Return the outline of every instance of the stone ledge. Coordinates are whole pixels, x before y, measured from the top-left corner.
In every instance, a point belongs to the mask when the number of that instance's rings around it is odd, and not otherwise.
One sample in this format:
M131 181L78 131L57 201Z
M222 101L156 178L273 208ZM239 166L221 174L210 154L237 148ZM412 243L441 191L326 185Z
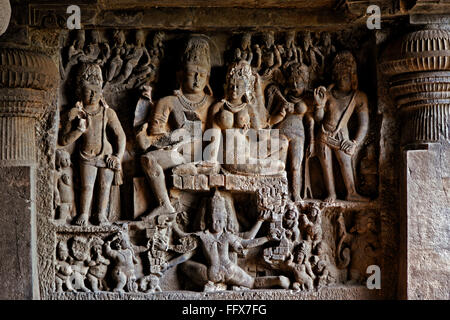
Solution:
M157 300L252 300L375 300L384 298L379 290L370 290L363 286L334 286L321 289L320 291L296 292L292 290L278 290L274 289L239 291L226 291L209 293L186 291L170 291L150 294L138 293L126 293L122 294L109 292L87 293L53 293L48 296L42 298L52 300Z

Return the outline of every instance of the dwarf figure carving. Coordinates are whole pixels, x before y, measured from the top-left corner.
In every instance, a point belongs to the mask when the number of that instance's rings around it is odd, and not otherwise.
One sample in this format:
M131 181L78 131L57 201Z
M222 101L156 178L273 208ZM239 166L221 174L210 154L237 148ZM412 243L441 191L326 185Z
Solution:
M66 242L60 241L57 246L57 259L55 268L56 270L55 278L56 286L56 292L64 292L63 284L64 284L68 291L76 292L77 291L73 288L71 280L72 280L72 276L74 272L69 262L68 263L69 257L69 253Z
M311 242L311 247L314 248L322 239L321 213L320 209L317 205L313 205L310 209L309 214L302 214L300 220L301 226L305 233L307 241Z
M340 235L339 242L337 248L337 253L338 267L342 269L348 268L348 284L357 284L363 282L365 278L367 266L377 264L377 258L381 248L378 238L375 220L372 214L363 211L356 214L355 225L347 232L343 215L341 212L338 218L338 235Z
M105 249L106 254L111 258L112 266L111 274L114 281L114 292L125 292L124 287L127 292L137 292L137 288L134 264L139 263L133 251L128 235L121 231L114 236L112 240L106 242Z
M88 266L90 261L90 244L88 240L80 236L76 236L70 240L70 251L73 258L71 264L74 272L72 276L73 280L73 285L74 289L83 291L84 292L92 292L85 285L85 281L88 270Z
M121 160L125 151L126 137L115 111L110 108L102 96L102 72L99 66L95 64L82 64L77 79L77 95L80 100L70 111L60 139L60 145L65 146L78 141L81 183L80 212L74 223L80 226L87 225L94 192L94 187L96 180L99 186L97 196L97 207L92 209L97 211L96 217L98 225L108 224L107 212L112 184L117 185L122 184Z
M292 243L292 247L293 247L300 241L301 237L299 227L299 213L297 208L294 203L290 203L287 205L287 209L284 215L283 220L283 227L285 231L285 234L288 240Z
M105 279L106 274L108 270L108 266L111 262L103 256L103 247L104 241L98 237L94 237L90 240L91 244L91 253L92 255L91 260L89 263L89 268L87 276L87 279L91 287L94 292L101 291L107 291L107 287Z
M369 200L357 193L355 183L353 158L357 150L363 142L368 132L369 119L368 102L366 94L358 90L357 67L355 59L350 52L345 51L337 54L333 62L333 69L332 74L334 83L327 88L322 86L316 89L314 93L316 104L315 119L321 126L316 141L316 153L321 163L327 195L325 201L330 202L336 200L336 195L332 162L332 154L335 154L340 165L344 183L347 189L347 201L365 201ZM352 115L356 115L359 125L355 137L350 137L348 124Z
M287 261L287 266L293 273L295 281L292 285L292 288L297 291L304 290L311 290L315 287L313 283L315 276L312 270L310 262L308 260L308 246L303 242L298 245L293 254L290 255Z
M71 218L72 213L75 211L75 198L73 180L73 172L71 165L70 154L64 150L60 149L56 151L56 166L55 179L54 198L54 202L55 210L58 216L57 221L61 223L67 223L68 219Z

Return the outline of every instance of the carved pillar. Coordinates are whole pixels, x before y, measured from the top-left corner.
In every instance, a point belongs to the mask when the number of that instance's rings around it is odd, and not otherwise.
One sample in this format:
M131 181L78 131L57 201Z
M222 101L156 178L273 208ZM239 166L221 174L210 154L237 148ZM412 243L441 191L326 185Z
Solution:
M36 226L35 192L36 188L35 167L37 160L36 134L35 129L37 121L44 111L50 100L50 90L56 86L58 80L56 66L50 58L42 54L18 49L0 48L0 200L0 244L0 299L27 299L38 298L39 294L37 278Z
M390 90L399 110L399 122L401 126L403 163L401 228L402 234L399 289L400 297L404 299L449 299L450 269L450 251L447 246L450 241L450 230L447 225L450 214L450 200L448 191L450 186L450 150L449 146L450 132L450 32L442 25L433 24L408 34L388 48L380 70L390 78Z

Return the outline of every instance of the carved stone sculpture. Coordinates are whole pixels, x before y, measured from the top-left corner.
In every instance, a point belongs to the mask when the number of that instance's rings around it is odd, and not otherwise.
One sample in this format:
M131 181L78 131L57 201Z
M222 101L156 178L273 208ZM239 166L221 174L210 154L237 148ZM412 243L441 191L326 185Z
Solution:
M106 242L105 249L106 254L111 258L112 265L111 274L114 281L114 286L113 291L116 292L136 292L137 288L134 264L138 263L134 253L128 236L122 230L110 240Z
M252 64L253 56L253 54L251 46L252 34L250 33L245 33L241 35L241 42L239 47L235 49L234 56L234 61L237 62L243 60L247 61L250 65Z
M86 287L84 282L89 268L88 266L90 261L90 245L89 240L81 236L74 236L70 241L71 264L73 271L73 288L76 290L80 290L84 292L90 292L91 290Z
M278 80L279 76L280 68L282 66L282 62L280 54L278 48L275 44L275 39L273 31L269 31L263 34L263 43L260 48L260 45L255 45L256 56L257 60L256 63L256 67L258 71L261 76L263 83L263 87L274 79Z
M71 166L70 154L64 150L56 150L56 163L54 197L54 201L55 207L57 214L57 221L61 223L67 223L69 218L71 218L73 212L75 214L75 197L73 179L73 172Z
M110 266L110 261L103 256L103 249L104 241L98 237L94 237L90 240L91 244L91 252L92 256L89 265L89 269L86 277L91 287L92 291L96 292L99 291L107 291L108 287L105 279L108 269L109 264Z
M70 111L60 139L60 144L66 146L78 141L78 149L80 166L81 184L80 209L79 215L74 223L81 226L87 225L94 192L94 186L97 178L99 189L97 195L97 206L92 209L97 211L96 217L98 224L108 224L107 213L108 204L112 184L117 185L122 184L121 167L121 162L125 149L126 137L115 111L110 109L102 95L102 72L99 66L95 64L82 64L77 78L78 88L78 98L80 99ZM108 136L107 131L113 133Z
M200 286L203 286L205 291L213 291L226 289L227 285L236 287L253 288L266 288L280 286L286 288L289 286L289 279L283 276L252 277L234 262L230 260L230 252L234 251L238 253L245 249L260 246L269 241L279 236L272 235L255 239L253 238L256 234L258 230L252 230L250 237L246 239L237 234L227 231L227 215L225 205L225 201L218 192L212 197L208 228L207 230L194 233L202 249L206 259L206 265L198 262L188 261L181 265L183 272L195 283ZM189 235L176 228L173 230L183 236ZM259 230L260 223L256 226Z
M122 71L118 77L114 80L113 80L112 84L121 84L125 82L130 82L133 80L129 77L133 74L133 77L138 79L145 77L150 71L150 56L146 47L145 46L145 33L141 30L137 30L135 36L135 44L127 46L123 62L124 65ZM115 63L115 65L119 63L118 58ZM116 51L118 50L116 47Z
M288 142L282 136L272 144L272 140L267 146L273 148L265 156L261 153L255 155L254 150L262 150L257 144L253 144L247 135L248 129L260 130L267 125L267 112L264 105L259 75L254 72L247 61L242 60L229 66L226 82L226 97L220 102L215 104L211 113L213 128L222 130L224 138L223 145L224 154L219 156L219 139L216 140L213 153L215 159L222 159L223 167L233 173L254 174L271 174L278 173L284 170L284 162ZM272 139L269 135L266 139ZM266 141L263 136L261 140Z
M338 225L339 242L337 248L338 267L343 268L348 268L348 284L357 284L363 282L366 277L367 266L376 264L378 255L380 251L380 245L378 238L376 226L374 217L368 212L363 212L356 213L355 224L348 233L343 216L341 212L337 219Z
M311 290L315 287L313 283L315 276L312 270L311 265L308 260L307 247L303 241L296 249L294 255L291 254L287 262L287 266L291 269L294 275L295 282L292 283L292 288L297 291L304 290Z
M283 135L288 139L289 145L287 161L286 165L289 169L292 195L295 201L301 201L302 175L302 165L304 153L305 140L306 136L303 123L304 117L307 121L309 130L310 147L313 145L314 133L314 122L311 113L307 114L309 108L305 99L305 92L308 87L309 78L308 73L308 68L304 65L294 62L288 66L286 70L287 85L284 95L277 85L273 85L268 88L268 108L271 113L269 120L269 124L274 126Z
M63 292L65 287L69 291L76 292L72 285L72 278L74 271L68 261L69 257L69 253L66 242L60 241L57 246L57 259L55 268L56 274L55 273L56 291L59 292Z
M170 201L165 182L164 170L170 169L180 165L193 162L191 154L184 155L180 152L189 141L179 141L181 137L193 137L196 123L202 132L205 128L209 109L214 100L208 84L211 69L208 42L202 37L193 37L188 42L183 57L183 70L181 70L181 86L173 95L162 98L156 105L150 123L145 123L137 133L137 139L141 148L147 152L141 157L141 163L151 188L158 202L158 207L148 214L149 219L162 213L171 213L175 211ZM174 120L169 123L169 119Z
M327 194L325 201L330 202L336 200L336 195L332 159L332 154L335 154L340 165L342 174L347 191L347 201L364 201L368 200L357 193L355 183L353 157L356 151L362 144L368 131L369 115L367 98L366 94L358 90L357 67L355 59L350 52L346 51L337 54L333 62L333 84L326 88L321 86L314 91L316 104L315 117L316 122L321 126L315 144L315 151L320 160L322 167ZM359 126L354 138L349 136L348 122L352 115L357 115Z

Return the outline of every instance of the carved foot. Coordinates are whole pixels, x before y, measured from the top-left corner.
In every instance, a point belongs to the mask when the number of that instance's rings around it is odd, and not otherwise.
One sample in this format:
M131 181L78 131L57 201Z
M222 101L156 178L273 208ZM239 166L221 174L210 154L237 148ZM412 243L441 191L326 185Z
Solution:
M347 201L364 202L369 202L370 200L370 198L362 196L356 193L352 193L354 194L348 194L346 198Z
M141 216L141 220L146 221L148 221L159 215L168 215L176 212L175 211L175 210L171 204L165 204L156 208L147 215L142 217Z
M110 223L106 217L104 215L100 214L98 217L98 221L97 221L99 226L106 226L110 224Z
M335 201L336 201L337 198L335 194L331 194L333 195L330 195L324 199L324 202L331 203Z
M293 198L294 202L298 202L302 201L302 196L301 198L300 194L298 194L294 193L293 196Z
M73 222L74 225L81 226L86 226L88 223L88 216L86 215L80 215L80 216L76 218Z
M290 282L289 278L288 278L284 276L279 276L279 278L280 286L284 289L289 289L290 283Z

